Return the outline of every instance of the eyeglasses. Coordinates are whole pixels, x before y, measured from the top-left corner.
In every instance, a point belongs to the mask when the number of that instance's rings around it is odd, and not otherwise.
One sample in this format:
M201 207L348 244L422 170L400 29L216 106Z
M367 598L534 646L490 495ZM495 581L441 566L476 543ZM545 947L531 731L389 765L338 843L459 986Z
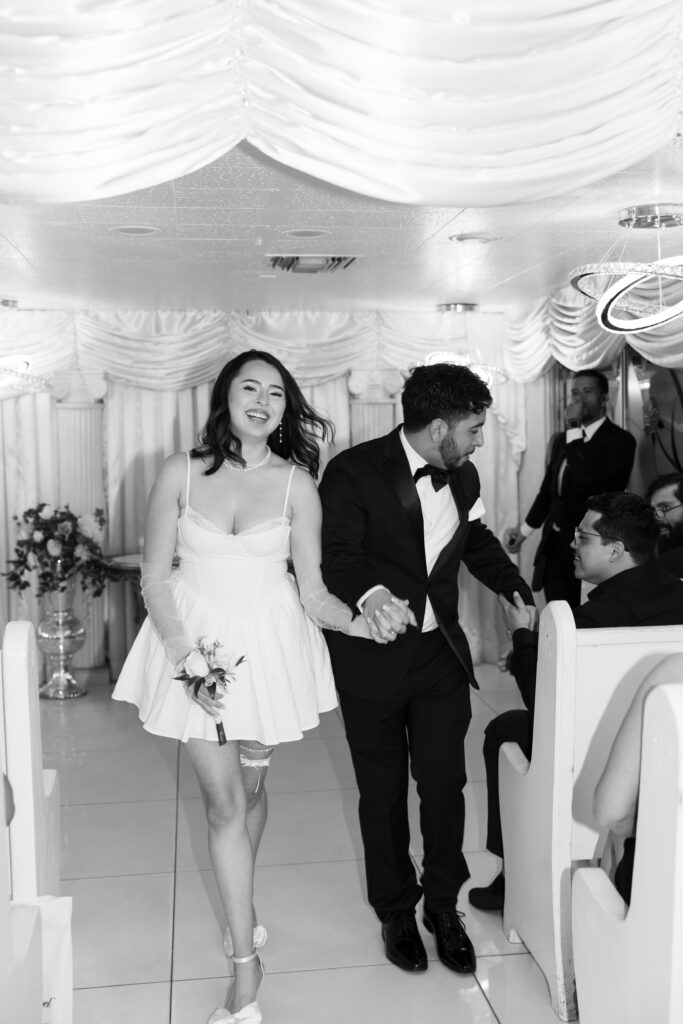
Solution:
M574 542L578 547L578 544L584 541L586 537L592 536L597 537L601 537L601 535L594 532L583 530L578 527L574 529Z
M680 507L683 507L683 503L673 504L661 503L653 506L655 517L661 520L670 512Z

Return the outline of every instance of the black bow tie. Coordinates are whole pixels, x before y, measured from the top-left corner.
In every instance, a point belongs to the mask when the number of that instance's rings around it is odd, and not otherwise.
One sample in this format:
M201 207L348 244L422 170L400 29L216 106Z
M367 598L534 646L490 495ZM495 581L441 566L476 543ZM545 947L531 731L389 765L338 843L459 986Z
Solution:
M437 491L448 484L450 479L448 472L432 465L426 464L415 471L413 478L416 483L422 476L430 476L434 490Z

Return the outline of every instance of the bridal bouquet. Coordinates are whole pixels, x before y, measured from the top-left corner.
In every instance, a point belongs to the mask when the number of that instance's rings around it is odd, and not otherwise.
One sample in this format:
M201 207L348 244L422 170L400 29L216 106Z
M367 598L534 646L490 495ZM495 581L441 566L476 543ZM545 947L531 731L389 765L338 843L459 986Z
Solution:
M18 534L15 549L15 558L9 561L10 570L6 574L10 588L20 591L32 586L28 577L35 571L37 575L37 597L49 592L65 590L70 579L80 576L82 590L97 596L102 592L111 572L103 559L101 545L104 533L105 517L101 509L78 516L67 505L56 507L41 501L37 506L12 517L18 525Z
M233 654L219 655L217 650L223 646L220 641L207 642L206 637L199 637L195 644L195 649L185 658L181 671L175 678L183 682L197 695L201 686L204 685L214 701L219 696L228 692L229 686L236 680L236 669L245 660L244 656L237 657ZM223 745L227 742L222 722L217 722L216 727L219 745Z

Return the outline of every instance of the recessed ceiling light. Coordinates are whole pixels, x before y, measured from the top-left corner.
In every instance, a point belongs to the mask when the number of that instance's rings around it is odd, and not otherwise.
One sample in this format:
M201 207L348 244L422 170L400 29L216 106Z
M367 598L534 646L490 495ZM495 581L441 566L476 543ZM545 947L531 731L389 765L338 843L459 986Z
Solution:
M138 225L140 226L132 225L130 226L119 226L110 228L110 232L131 236L144 236L159 233L160 229L157 227Z
M282 233L292 238L309 239L317 238L329 235L328 231L320 229L308 228L301 228L299 229L288 229Z
M437 305L436 309L440 312L449 312L462 313L475 311L478 307L477 304L454 302L442 303Z
M473 242L484 244L488 244L500 239L502 236L489 232L485 232L476 232L455 234L449 236L449 240L460 243Z

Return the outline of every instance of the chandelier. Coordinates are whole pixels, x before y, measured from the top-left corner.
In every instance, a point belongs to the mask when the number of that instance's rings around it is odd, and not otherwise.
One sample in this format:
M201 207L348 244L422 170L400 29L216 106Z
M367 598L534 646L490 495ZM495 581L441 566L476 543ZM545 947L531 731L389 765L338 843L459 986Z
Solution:
M628 334L648 330L665 324L683 314L683 255L663 257L661 253L661 230L683 226L683 204L642 204L622 210L619 217L620 226L635 230L657 229L657 258L652 261L628 261L604 259L601 263L584 264L571 271L570 280L573 287L584 295L596 301L596 315L599 325L610 333Z

